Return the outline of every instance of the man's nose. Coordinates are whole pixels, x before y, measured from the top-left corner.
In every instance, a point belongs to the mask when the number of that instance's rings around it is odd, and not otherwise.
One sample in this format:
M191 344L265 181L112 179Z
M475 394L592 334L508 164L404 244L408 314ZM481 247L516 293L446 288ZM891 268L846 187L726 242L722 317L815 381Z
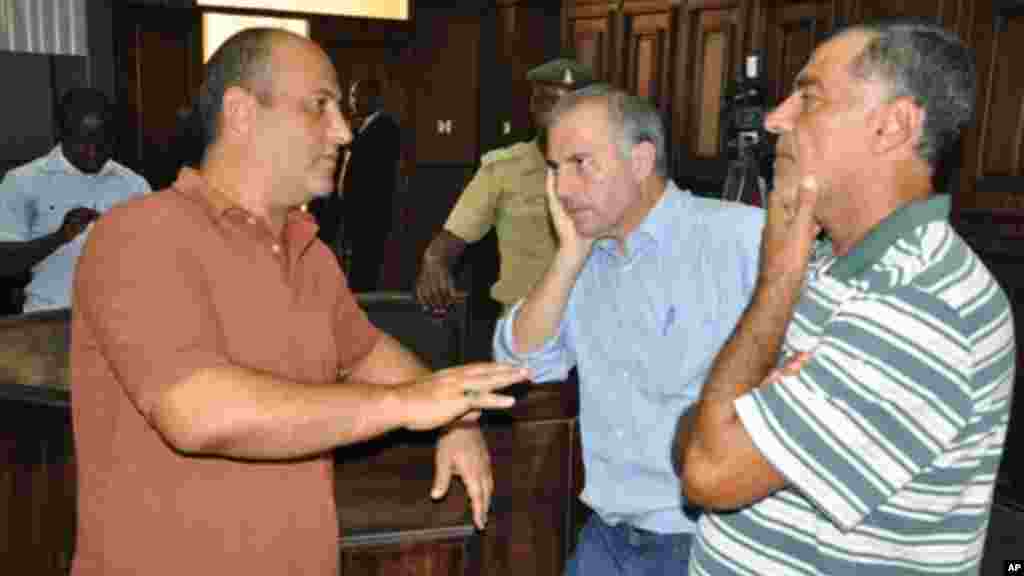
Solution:
M350 124L347 118L339 112L336 119L332 124L330 136L332 142L339 146L344 146L348 144L352 141L353 137Z
M790 130L792 125L792 116L794 108L794 104L797 99L795 95L791 95L780 103L765 116L764 125L767 132L774 134L781 134Z

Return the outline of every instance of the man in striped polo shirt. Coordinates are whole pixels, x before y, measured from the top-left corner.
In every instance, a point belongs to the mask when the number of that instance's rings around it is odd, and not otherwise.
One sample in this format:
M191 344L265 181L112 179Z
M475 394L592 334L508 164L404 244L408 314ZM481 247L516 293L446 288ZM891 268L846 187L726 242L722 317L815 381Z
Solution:
M1013 321L1008 299L987 269L949 224L949 196L933 196L931 181L937 160L972 117L975 72L969 51L955 36L931 24L892 21L849 28L818 47L796 80L794 93L767 116L766 127L778 135L775 192L770 196L757 289L736 330L716 358L698 401L679 421L674 456L688 502L704 506L689 569L695 575L977 574L979 568L997 470L1005 439L1015 368ZM815 246L820 230L830 241Z

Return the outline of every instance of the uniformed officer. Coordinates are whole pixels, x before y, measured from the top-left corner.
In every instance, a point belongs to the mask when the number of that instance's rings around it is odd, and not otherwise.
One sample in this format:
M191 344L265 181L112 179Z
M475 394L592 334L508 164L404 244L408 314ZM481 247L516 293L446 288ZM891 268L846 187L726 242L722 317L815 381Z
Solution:
M545 194L545 161L538 137L491 151L482 157L479 169L460 197L440 232L433 238L423 255L416 290L418 301L439 315L458 298L451 271L468 244L477 242L495 226L497 235L500 263L498 280L492 287L490 295L506 309L523 297L544 272L554 255L556 241L549 223ZM529 70L527 78L532 84L530 107L532 120L539 134L544 124L544 118L562 95L592 83L595 79L590 69L570 59L556 59Z

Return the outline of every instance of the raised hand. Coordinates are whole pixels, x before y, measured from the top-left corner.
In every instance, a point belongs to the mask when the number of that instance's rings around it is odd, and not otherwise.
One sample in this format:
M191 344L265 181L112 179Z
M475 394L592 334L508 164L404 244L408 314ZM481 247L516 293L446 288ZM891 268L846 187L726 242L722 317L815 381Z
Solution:
M577 261L585 260L593 245L595 238L588 238L581 235L577 232L575 225L571 218L566 212L556 193L557 176L552 170L548 170L546 178L546 190L548 207L554 228L559 239L559 251Z
M768 197L767 217L762 239L760 273L762 282L772 282L781 279L802 279L809 261L814 241L821 229L815 218L814 214L820 193L818 180L813 176L806 176L797 183L774 190Z

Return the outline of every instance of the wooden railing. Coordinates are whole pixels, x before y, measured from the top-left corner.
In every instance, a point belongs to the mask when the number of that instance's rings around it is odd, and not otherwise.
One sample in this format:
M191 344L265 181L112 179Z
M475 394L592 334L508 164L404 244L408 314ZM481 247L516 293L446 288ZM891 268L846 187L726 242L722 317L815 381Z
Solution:
M447 497L438 503L429 498L433 469L433 433L400 433L335 451L336 497L341 527L342 575L414 573L558 576L570 549L581 512L575 503L581 479L574 419L578 410L576 385L520 385L514 390L520 402L510 412L486 415L481 422L490 447L495 473L495 491L487 529L479 533L472 525L467 499L461 484L455 483ZM66 574L73 552L75 516L75 465L67 381L68 313L63 311L0 319L0 511L0 566L18 567L18 573L43 576ZM456 329L465 323L456 314L443 322L409 316L415 327L390 325L400 340L431 334L435 329L457 340ZM407 304L409 314L420 314L406 296L375 296L393 323ZM360 296L365 308L373 298Z

